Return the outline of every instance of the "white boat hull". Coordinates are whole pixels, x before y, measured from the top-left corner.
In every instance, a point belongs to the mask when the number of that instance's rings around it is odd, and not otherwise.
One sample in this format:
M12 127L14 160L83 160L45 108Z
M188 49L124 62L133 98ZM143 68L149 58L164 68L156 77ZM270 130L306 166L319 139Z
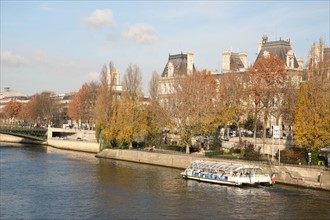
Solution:
M241 185L241 184L234 182L226 180L223 181L223 180L210 179L206 178L196 177L182 174L183 178L188 179L189 179L205 182L220 184L231 185L237 186Z
M205 172L201 172L187 168L184 172L181 173L182 177L186 179L196 180L199 181L219 184L232 185L236 186L247 185L271 185L272 183L270 176L267 174L246 174L248 175L242 174L234 174L222 173L224 174L217 173Z

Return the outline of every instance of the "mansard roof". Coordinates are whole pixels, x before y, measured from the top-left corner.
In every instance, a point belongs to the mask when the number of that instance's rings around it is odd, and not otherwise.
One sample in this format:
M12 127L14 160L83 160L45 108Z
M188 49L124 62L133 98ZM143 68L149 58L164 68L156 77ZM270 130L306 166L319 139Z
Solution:
M238 53L233 53L232 51L230 58L230 70L238 71L239 70L242 68L245 68L243 63L241 59L240 58Z
M28 99L28 96L27 95L16 91L10 90L9 86L8 88L7 86L4 91L0 92L0 99L11 98L17 98L24 99Z
M324 60L330 60L330 47L328 48L324 48Z
M261 49L256 59L256 61L262 57L264 57L263 56L266 50L270 55L273 55L279 57L287 67L287 64L286 59L288 51L292 50L290 40L286 41L284 40L280 40L278 41L274 41L270 42L264 41L262 43ZM294 57L294 68L298 68L299 66L299 65L295 56Z
M168 67L169 63L172 63L174 68L173 75L173 76L182 75L186 75L187 73L187 54L180 53L182 54L170 55L169 56L168 61L165 67L161 76L164 77L168 77ZM193 71L195 72L196 70L194 64L193 67Z

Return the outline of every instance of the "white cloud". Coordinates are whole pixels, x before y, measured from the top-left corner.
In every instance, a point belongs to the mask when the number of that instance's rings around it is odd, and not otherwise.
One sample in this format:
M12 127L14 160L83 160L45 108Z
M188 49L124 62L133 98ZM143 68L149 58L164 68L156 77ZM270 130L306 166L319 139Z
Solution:
M90 72L84 76L84 80L88 82L93 81L98 81L100 76L100 74L96 72Z
M123 36L133 40L139 43L150 43L158 39L159 37L159 35L153 27L145 24L137 24L135 25L129 26L126 31L123 32Z
M6 52L1 52L0 56L1 64L8 67L18 67L23 66L29 64L29 60L20 55L14 53L10 51Z
M90 26L94 28L110 27L114 25L114 21L112 11L109 9L96 9L92 14L85 19L86 23Z

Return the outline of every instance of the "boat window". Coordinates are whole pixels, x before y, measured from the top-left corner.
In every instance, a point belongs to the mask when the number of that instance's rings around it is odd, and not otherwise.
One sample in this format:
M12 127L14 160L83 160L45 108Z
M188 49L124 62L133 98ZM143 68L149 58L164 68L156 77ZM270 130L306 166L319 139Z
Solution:
M231 174L235 173L240 175L245 175L264 174L263 170L260 168L246 165L236 164L221 162L215 162L199 160L197 160L191 164L190 168L197 171L198 169L200 172L217 173L221 174L224 173Z
M259 168L256 168L255 170L255 174L263 174L263 170Z

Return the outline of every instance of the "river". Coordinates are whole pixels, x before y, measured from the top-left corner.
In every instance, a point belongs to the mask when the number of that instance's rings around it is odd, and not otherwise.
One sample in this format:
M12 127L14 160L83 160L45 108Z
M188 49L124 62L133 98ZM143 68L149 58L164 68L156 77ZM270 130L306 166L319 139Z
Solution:
M224 186L182 179L180 175L181 170L106 159L95 158L93 154L60 150L51 147L32 145L13 145L6 143L1 143L0 152L0 219L268 219L329 219L330 213L330 192L277 184L272 187L265 187L257 188Z

